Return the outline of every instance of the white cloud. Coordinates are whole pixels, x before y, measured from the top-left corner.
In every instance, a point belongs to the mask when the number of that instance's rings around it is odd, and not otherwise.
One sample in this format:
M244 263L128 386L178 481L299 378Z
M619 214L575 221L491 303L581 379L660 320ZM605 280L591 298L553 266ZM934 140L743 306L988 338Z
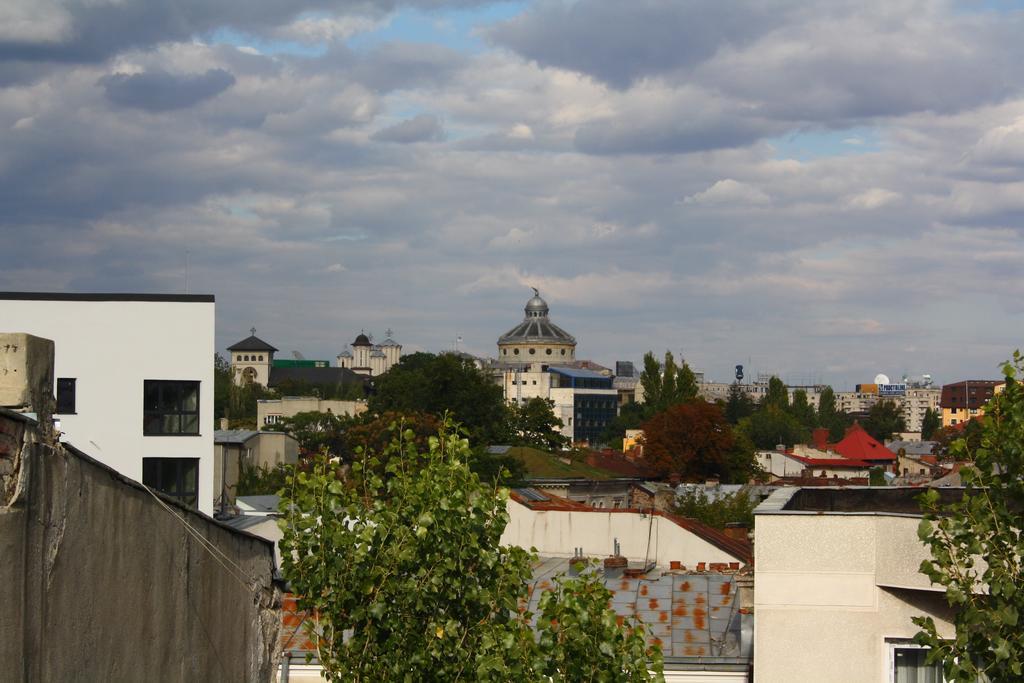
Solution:
M767 193L751 185L728 178L716 182L707 189L684 198L682 203L687 204L727 206L762 205L770 202L770 198Z
M851 209L868 210L874 210L900 200L901 194L882 188L875 187L850 197L846 202L846 206Z

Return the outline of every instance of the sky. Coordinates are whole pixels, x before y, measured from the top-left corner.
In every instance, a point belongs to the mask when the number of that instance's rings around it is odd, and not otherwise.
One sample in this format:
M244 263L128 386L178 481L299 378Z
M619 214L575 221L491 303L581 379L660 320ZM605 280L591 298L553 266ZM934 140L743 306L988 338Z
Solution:
M671 349L710 379L730 381L736 364L798 383L823 382L844 389L884 372L892 378L930 373L938 383L998 376L998 365L1021 345L1024 298L1024 2L936 0L834 1L813 4L784 0L545 0L492 3L469 0L203 0L4 0L0 10L0 290L211 293L217 298L217 343L220 350L256 330L282 354L332 359L363 329L381 339L389 327L407 351L459 349L493 357L497 337L523 319L522 308L536 286L551 305L552 320L578 338L577 356L608 365Z

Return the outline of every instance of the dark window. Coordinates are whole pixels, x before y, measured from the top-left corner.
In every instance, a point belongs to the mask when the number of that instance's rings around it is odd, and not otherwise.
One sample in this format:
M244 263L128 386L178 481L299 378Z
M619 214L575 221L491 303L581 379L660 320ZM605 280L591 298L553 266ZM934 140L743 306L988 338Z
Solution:
M76 378L57 378L56 409L56 414L76 414Z
M199 458L143 458L143 483L147 486L174 498L191 507L198 507L198 480Z
M155 380L144 380L144 435L199 435L199 381Z

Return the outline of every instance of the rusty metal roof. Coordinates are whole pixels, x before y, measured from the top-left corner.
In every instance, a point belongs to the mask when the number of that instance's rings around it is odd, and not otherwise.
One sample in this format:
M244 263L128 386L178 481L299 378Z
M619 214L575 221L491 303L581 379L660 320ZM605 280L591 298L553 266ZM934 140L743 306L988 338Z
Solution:
M612 593L611 607L622 617L635 617L647 627L650 642L661 646L664 657L685 658L734 658L740 656L740 616L734 572L698 572L655 568L638 576L606 577L602 581ZM528 610L535 613L542 593L554 587L553 577L568 573L572 560L568 558L541 558L534 569L534 582L531 587Z

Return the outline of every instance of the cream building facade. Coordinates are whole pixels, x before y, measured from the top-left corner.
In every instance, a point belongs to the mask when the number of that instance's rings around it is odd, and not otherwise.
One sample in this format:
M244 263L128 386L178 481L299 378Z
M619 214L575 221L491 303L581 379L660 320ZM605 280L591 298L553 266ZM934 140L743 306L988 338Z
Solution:
M278 424L282 419L293 417L300 412L312 412L331 413L341 416L357 416L367 411L367 404L365 400L358 401L323 399L313 396L286 396L279 399L261 399L257 401L257 425L261 428L266 426Z
M952 636L951 615L941 587L934 586L917 568L930 555L916 536L921 517L914 499L921 489L822 488L779 488L756 509L754 680L758 683L805 681L848 683L942 680L941 674L924 663L924 652L911 641L918 629L911 621L912 616L932 616L944 637ZM943 490L943 496L957 496L957 490Z
M402 346L392 338L393 334L389 328L386 333L386 340L380 344L374 344L368 335L363 332L359 334L351 345L351 350L345 350L337 356L337 367L347 368L359 374L371 376L378 376L386 372L400 360Z

